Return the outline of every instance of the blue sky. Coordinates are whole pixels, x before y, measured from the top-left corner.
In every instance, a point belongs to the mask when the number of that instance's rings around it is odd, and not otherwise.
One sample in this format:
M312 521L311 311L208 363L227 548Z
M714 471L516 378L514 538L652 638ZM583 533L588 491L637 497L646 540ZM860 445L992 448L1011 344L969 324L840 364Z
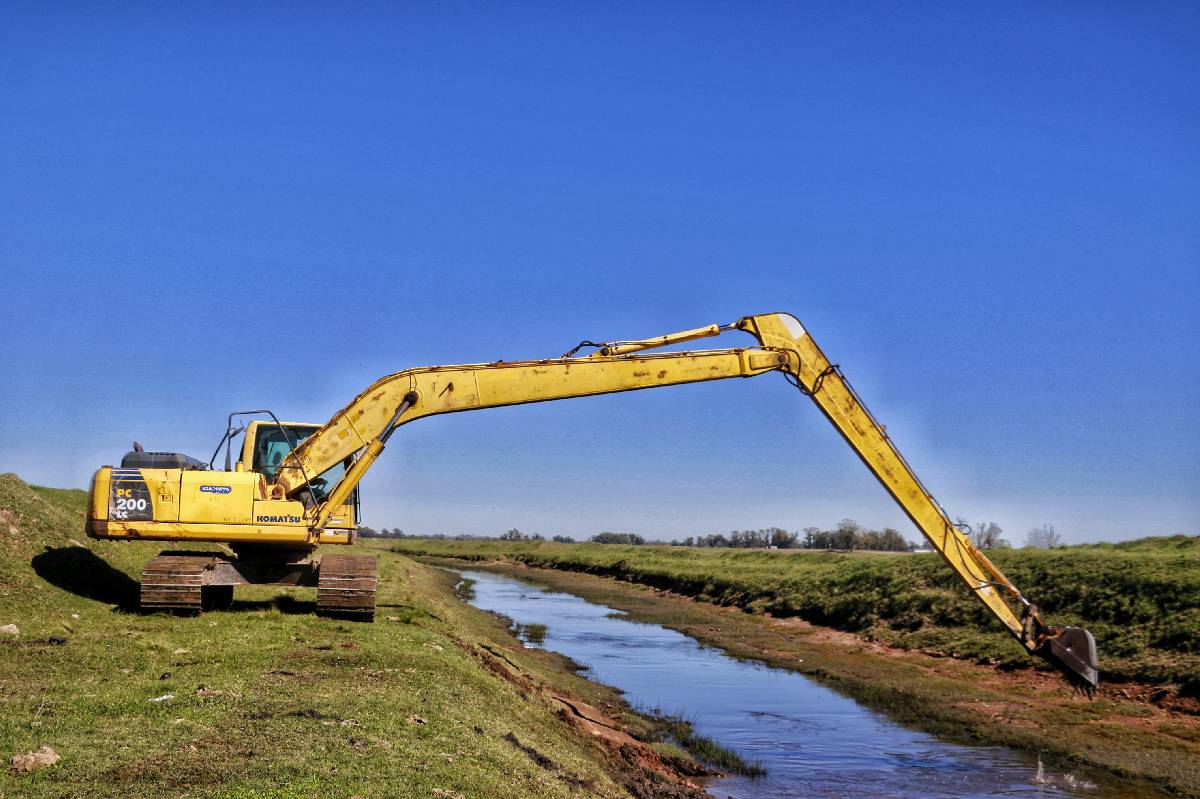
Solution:
M323 421L377 376L415 365L556 356L580 341L648 336L771 310L793 311L843 370L950 513L998 523L1019 543L1030 526L1051 522L1069 542L1200 531L1200 12L1190 3L833 3L781 4L354 4L61 7L9 4L0 27L0 360L0 468L41 484L83 487L98 464L117 462L131 441L208 458L230 410L267 406L288 419ZM365 522L417 532L499 532L513 526L547 535L619 530L666 538L741 528L829 526L844 516L917 534L812 405L774 375L755 379L440 417L404 427L365 482Z

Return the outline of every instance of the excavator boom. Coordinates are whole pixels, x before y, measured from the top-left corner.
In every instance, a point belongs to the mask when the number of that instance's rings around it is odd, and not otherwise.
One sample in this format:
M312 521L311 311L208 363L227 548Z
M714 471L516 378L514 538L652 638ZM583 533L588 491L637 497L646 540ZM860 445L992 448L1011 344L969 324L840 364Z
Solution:
M340 507L382 451L396 427L432 415L777 372L782 372L802 393L811 398L964 584L1029 652L1043 656L1083 688L1094 688L1099 682L1094 640L1086 630L1046 625L1035 607L955 525L912 470L837 367L829 361L798 320L786 313L748 316L731 325L713 325L644 340L589 344L595 351L587 355L575 355L584 345L562 357L543 360L413 368L377 380L290 454L278 470L273 489L279 497L294 497L306 490L307 475L321 473L351 457L354 461L310 524L311 542L317 543L333 509ZM758 347L648 353L652 349L718 335L735 329L755 336Z
M1022 593L950 520L843 377L793 316L776 312L634 341L584 342L561 357L538 360L413 368L380 378L322 426L281 422L266 410L231 414L222 443L228 450L224 471L177 453L129 452L118 467L102 466L94 476L87 522L87 534L100 538L225 542L234 555L166 554L148 564L141 584L143 607L199 611L207 594L216 601L228 601L235 585L258 583L317 585L317 611L373 617L375 599L375 561L365 556L310 555L319 545L353 543L358 505L356 488L398 427L426 416L779 372L816 404L963 583L1028 651L1044 657L1089 690L1099 683L1094 638L1083 628L1049 626ZM747 333L755 338L753 346L682 351L662 349L735 331ZM230 467L234 416L269 414L270 418L249 423L236 469Z

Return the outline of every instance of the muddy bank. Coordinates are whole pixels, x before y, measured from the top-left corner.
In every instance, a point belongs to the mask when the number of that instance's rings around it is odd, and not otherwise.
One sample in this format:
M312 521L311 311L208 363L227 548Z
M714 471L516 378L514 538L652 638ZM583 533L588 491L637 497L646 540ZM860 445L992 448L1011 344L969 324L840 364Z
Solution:
M1177 707L1162 707L1144 687L1108 685L1092 700L1067 688L1055 675L1027 670L1004 672L990 666L895 649L850 634L813 626L797 619L778 619L699 602L664 591L584 574L531 568L513 562L471 562L470 566L528 579L628 612L632 618L663 625L738 656L807 674L893 719L950 740L1007 746L1039 754L1055 762L1085 764L1184 796L1200 796L1200 717ZM463 561L446 560L438 562L453 566Z
M579 678L577 666L568 659L551 652L526 649L507 628L507 619L489 613L486 620L473 623L477 632L487 630L486 640L452 634L446 636L458 647L475 659L483 670L514 686L521 701L548 706L558 721L587 735L593 743L593 759L635 799L708 799L704 784L721 773L706 767L672 747L657 742L660 722L635 710L614 689ZM510 732L503 740L567 786L585 793L596 790L595 783L562 767L551 758ZM437 580L449 594L449 582L457 582L448 574ZM537 663L537 669L530 669L531 659Z
M404 539L391 547L399 553L481 560L513 560L534 567L591 574L668 590L716 605L783 618L799 618L819 626L855 634L890 646L1017 669L1030 667L1029 653L1009 635L997 635L998 621L963 588L956 575L933 553L834 552L798 549L770 550L494 540ZM993 551L996 563L1041 609L1051 623L1084 626L1095 635L1104 680L1152 685L1168 701L1193 702L1200 699L1200 654L1194 643L1200 636L1200 537L1172 536L1098 545Z

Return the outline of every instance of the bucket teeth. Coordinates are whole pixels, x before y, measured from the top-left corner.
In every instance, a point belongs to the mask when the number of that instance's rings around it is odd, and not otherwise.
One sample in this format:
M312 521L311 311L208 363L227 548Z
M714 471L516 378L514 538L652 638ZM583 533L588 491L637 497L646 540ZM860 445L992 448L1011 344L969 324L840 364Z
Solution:
M1099 669L1096 645L1093 635L1082 627L1060 627L1051 629L1048 637L1039 652L1044 658L1065 674L1072 683L1089 694L1093 693L1099 685Z

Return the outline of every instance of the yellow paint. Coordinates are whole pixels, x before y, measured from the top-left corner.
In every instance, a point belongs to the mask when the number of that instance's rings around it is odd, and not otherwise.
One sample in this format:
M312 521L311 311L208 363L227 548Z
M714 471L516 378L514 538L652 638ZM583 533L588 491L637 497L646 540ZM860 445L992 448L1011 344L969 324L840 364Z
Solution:
M253 505L253 515L255 524L262 524L295 526L307 530L308 524L304 516L304 506L300 501L282 500L254 500Z
M120 522L104 520L92 520L89 525L89 535L95 538L122 539L198 541L212 542L251 543L274 545L301 546L309 542L309 531L306 525L282 525L276 526L241 524L142 522ZM321 535L320 544L351 544L351 530L327 530Z
M1016 637L1033 650L1035 642L1025 639L1021 621L995 587L1000 587L1013 597L1019 597L1019 592L953 524L945 512L923 485L888 437L884 429L871 415L842 375L831 363L795 318L782 313L748 318L738 323L740 328L755 335L764 345L789 352L788 371L796 377L820 409L931 544L966 585Z
M179 505L179 521L184 523L197 522L223 524L249 524L253 522L253 504L258 483L258 476L250 472L203 471L185 470L180 472Z
M277 543L345 543L353 523L351 506L342 504L383 450L390 430L425 416L778 372L787 373L820 409L960 579L1016 637L1032 649L1037 646L1008 602L1024 602L1016 588L955 527L842 376L795 318L785 313L747 317L730 326L712 325L658 337L604 344L592 354L532 361L417 368L398 372L376 381L287 457L273 486L267 487L251 469L255 435L271 422L254 421L248 426L238 472L170 471L146 480L156 499L154 522L107 521L109 477L102 468L96 475L92 497L91 534L114 537ZM281 497L299 498L305 488L305 475L314 476L350 459L355 460L323 506L306 514L300 502L266 499L272 489ZM653 348L714 336L735 329L753 335L756 346L683 352L646 353ZM178 500L169 500L169 483L178 479ZM228 487L228 494L200 490L203 485ZM402 408L406 396L416 400L411 407ZM172 501L177 509L179 524L172 517Z

